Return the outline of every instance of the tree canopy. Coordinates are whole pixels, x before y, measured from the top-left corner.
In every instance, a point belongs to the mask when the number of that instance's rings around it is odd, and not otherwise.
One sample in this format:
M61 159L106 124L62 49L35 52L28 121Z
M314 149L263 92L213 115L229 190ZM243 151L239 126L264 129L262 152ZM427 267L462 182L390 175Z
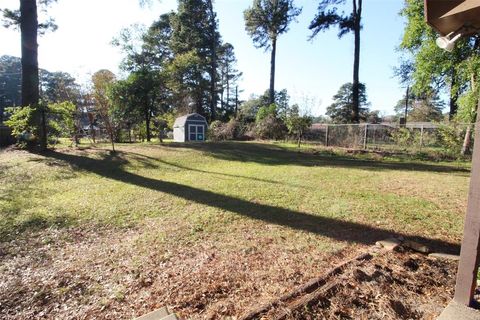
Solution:
M327 30L331 27L338 26L339 30L338 38L340 38L350 32L354 32L354 52L353 71L352 94L352 114L351 121L355 123L359 122L361 115L361 86L359 78L360 56L360 32L362 28L361 20L362 14L362 0L352 0L352 12L348 15L344 15L344 13L339 14L339 6L344 5L347 0L322 0L319 4L317 13L309 27L313 32L311 38L314 38L319 32Z
M271 49L270 94L270 103L274 103L275 85L275 69L276 47L278 36L288 31L289 24L301 13L301 9L294 6L292 0L254 0L252 6L244 11L245 28L247 32L252 38L255 47L267 50Z
M351 123L353 119L354 115L353 106L353 87L352 83L345 83L340 87L338 91L333 97L334 102L329 106L328 105L326 115L328 115L334 123ZM368 108L369 104L367 99L366 90L366 85L360 82L359 89L360 94L359 99L359 118L364 121L365 121L368 115L369 110Z
M424 122L441 121L443 117L442 111L444 107L444 103L439 97L439 96L431 92L430 94L417 95L410 91L408 99L408 105L405 97L398 101L394 108L394 109L398 116L403 117L405 116L405 106L407 103L407 121L418 122Z
M460 39L451 53L438 48L435 42L438 35L424 20L424 1L406 0L400 15L406 18L406 23L402 39L399 48L404 54L402 63L396 72L402 83L412 86L413 92L417 95L434 95L443 91L449 94L450 98L450 120L456 115L459 103L459 97L468 91L471 86L472 73L466 73L467 65L473 63L479 53L480 43L478 36Z

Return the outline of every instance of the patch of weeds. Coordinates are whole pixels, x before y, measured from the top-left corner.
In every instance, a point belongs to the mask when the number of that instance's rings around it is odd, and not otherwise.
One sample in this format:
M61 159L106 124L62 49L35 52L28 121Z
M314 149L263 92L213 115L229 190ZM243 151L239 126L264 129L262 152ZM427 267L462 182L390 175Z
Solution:
M118 287L117 286L113 292L112 296L110 298L117 301L123 301L125 300L126 292L126 288L121 286Z

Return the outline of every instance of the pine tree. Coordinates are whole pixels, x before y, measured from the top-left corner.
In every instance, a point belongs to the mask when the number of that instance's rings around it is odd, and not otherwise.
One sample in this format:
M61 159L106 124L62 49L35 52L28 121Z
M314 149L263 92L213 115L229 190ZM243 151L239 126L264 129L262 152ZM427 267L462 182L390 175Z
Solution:
M338 5L345 4L346 0L322 0L319 4L317 14L311 23L309 27L313 31L312 38L316 36L321 31L327 30L331 27L338 26L340 30L338 37L340 38L350 32L354 32L354 61L353 65L352 104L352 111L353 113L352 122L358 123L360 119L361 89L361 85L359 79L360 53L360 38L362 26L361 24L362 8L362 0L352 0L352 14L344 16L338 13Z
M171 18L172 35L170 43L172 51L174 56L173 63L175 67L170 70L172 72L181 72L181 74L172 74L172 79L178 82L173 84L178 88L183 87L183 96L191 102L195 107L195 111L204 115L212 119L216 117L215 113L217 96L216 84L217 74L216 61L217 49L220 45L221 41L215 14L210 0L179 0L178 12ZM186 86L177 81L183 81Z
M271 104L275 102L275 69L277 42L279 35L287 32L289 24L301 13L301 8L296 8L293 4L293 0L254 0L252 6L244 11L245 26L247 33L252 37L255 47L267 50L271 50L271 58L269 99Z
M347 83L342 85L339 90L333 97L334 102L328 107L326 114L331 118L334 123L352 123L355 116L354 107L354 98L353 83ZM359 119L365 120L368 113L368 106L369 104L367 100L366 89L365 85L362 83L360 83L359 88Z
M225 119L228 119L228 117L235 113L234 106L235 108L235 92L237 88L237 82L242 75L238 70L236 66L237 60L234 51L234 47L230 43L226 43L221 46L219 54L220 85L220 94L221 110Z

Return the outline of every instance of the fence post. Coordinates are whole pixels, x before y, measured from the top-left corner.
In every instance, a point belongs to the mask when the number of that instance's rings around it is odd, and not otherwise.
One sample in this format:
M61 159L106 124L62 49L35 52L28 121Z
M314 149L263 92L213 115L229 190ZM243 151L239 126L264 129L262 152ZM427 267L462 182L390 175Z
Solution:
M424 126L422 123L421 127L421 131L420 144L420 148L424 147L423 146L423 142L424 130Z
M366 150L367 148L367 143L368 135L367 137L368 131L368 125L366 122L365 127L364 136L364 140L363 149Z
M329 130L329 126L327 123L326 127L325 142L325 146L328 147L328 142Z

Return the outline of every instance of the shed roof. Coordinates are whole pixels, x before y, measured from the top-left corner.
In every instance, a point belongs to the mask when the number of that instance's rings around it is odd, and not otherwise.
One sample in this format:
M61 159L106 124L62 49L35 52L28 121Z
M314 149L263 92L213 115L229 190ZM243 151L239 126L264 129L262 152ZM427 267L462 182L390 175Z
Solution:
M191 113L177 118L174 123L174 127L180 127L185 126L185 125L187 121L188 120L193 117L200 118L202 119L200 121L205 121L205 123L207 123L206 118L197 113ZM199 120L195 119L196 120L198 121Z

